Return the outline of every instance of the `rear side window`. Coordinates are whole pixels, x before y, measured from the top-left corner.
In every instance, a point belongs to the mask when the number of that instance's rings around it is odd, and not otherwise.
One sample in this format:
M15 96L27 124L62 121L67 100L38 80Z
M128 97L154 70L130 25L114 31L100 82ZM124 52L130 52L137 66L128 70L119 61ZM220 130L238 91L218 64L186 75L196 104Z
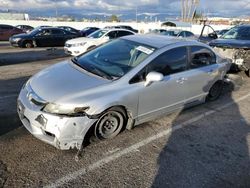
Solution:
M109 36L110 39L112 39L116 38L117 34L117 31L112 31L108 33L107 36Z
M14 28L11 26L5 25L1 25L0 28L0 30L10 30Z
M154 71L162 73L164 76L172 74L181 72L186 70L187 66L187 48L185 47L179 47L170 50L160 55L155 59L148 65L148 73L152 71Z
M185 35L186 33L186 37L190 37L194 36L194 34L190 32L186 32Z
M210 65L216 63L216 57L214 53L209 49L201 46L192 46L191 49L191 55L190 64L190 68L193 69Z
M133 33L126 31L118 31L117 36L118 37L127 36L128 35L132 35Z
M51 30L47 29L44 29L40 31L37 35L38 36L46 36L51 35Z
M178 36L181 37L186 37L185 32L180 32Z

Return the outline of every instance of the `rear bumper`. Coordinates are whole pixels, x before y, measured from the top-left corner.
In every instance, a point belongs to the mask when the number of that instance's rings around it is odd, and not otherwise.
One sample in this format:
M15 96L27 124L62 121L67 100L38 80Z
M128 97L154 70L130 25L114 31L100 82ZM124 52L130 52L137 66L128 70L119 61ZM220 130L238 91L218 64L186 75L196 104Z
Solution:
M71 148L75 148L79 149L83 141L85 135L89 129L94 123L97 120L91 119L85 116L79 117L64 117L56 115L46 113L41 110L41 106L36 105L29 100L27 96L28 94L26 89L22 89L19 95L18 100L17 109L20 119L27 130L33 135L37 138L59 149L63 150L67 150Z

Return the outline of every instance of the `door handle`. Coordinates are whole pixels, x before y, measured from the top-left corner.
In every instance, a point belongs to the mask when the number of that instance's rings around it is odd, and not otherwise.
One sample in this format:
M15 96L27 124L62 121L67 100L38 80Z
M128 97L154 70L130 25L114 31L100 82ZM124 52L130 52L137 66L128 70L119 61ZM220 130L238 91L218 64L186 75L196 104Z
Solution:
M183 84L186 80L187 82L187 78L182 77L176 80L176 82L180 84Z
M214 72L214 69L211 69L206 73L211 74Z

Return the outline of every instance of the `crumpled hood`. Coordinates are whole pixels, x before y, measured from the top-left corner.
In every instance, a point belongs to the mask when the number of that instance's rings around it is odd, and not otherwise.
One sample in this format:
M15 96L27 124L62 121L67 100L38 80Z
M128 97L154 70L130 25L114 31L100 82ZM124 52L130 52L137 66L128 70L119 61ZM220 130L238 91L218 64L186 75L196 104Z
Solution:
M239 48L250 49L250 40L244 40L228 39L217 39L212 41L208 44L213 47L217 47L234 48Z
M48 68L43 70L35 75L30 79L30 85L34 92L41 98L46 101L51 102L56 102L62 98L74 96L85 91L98 87L111 82L111 81L83 72L79 70L70 62L65 61L60 63L59 63Z

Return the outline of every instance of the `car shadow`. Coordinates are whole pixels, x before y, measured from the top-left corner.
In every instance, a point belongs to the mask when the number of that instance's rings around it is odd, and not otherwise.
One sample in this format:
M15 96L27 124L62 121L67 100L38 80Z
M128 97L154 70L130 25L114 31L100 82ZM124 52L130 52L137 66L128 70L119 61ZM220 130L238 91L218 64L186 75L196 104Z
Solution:
M63 58L70 57L66 54L65 54L63 49L57 48L46 48L42 49L27 49L23 50L23 49L12 51L11 50L8 52L0 52L0 66L9 65L20 64L30 62L40 61L47 60L51 60L61 58Z
M157 161L158 166L158 170L151 187L173 188L188 187L250 187L250 168L249 147L247 141L247 137L250 132L250 127L249 125L241 113L239 107L232 97L232 91L234 86L230 84L225 84L223 88L223 95L227 95L227 103L234 103L230 109L226 107L222 109L218 110L211 108L211 103L215 104L219 101L210 102L206 104L211 109L221 114L219 119L214 119L212 114L190 125L174 130L170 136L169 136L165 145L161 151ZM177 120L180 115L175 118L172 124L172 129L178 123Z
M30 77L23 77L19 78L6 80L0 80L0 86L1 84L0 93L0 136L5 134L21 126L22 126L22 124L18 117L16 103L17 105L17 97L20 90L23 85L29 78Z

